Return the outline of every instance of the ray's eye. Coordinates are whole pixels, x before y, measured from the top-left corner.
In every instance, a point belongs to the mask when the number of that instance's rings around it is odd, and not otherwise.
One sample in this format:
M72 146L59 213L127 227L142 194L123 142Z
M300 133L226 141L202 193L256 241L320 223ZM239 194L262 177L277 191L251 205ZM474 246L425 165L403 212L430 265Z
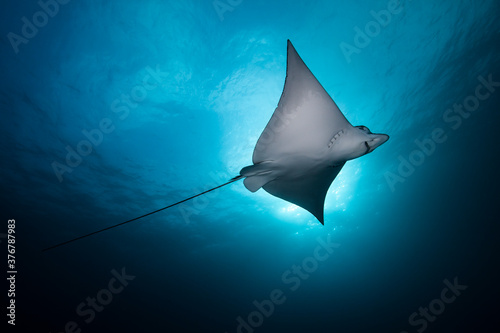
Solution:
M358 129L359 127L359 129L368 133L370 132L368 128L365 126L364 126L360 125L362 126L357 126Z

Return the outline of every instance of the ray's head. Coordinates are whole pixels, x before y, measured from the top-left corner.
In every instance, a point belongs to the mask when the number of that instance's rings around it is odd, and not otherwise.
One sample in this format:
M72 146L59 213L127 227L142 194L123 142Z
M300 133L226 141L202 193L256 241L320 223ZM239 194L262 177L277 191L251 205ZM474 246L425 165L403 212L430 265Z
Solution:
M365 126L355 126L348 129L346 129L342 135L342 139L336 144L336 153L340 155L344 161L351 160L370 153L383 144L389 139L389 136L385 134L377 134L373 133Z
M365 126L360 125L362 126L355 126L354 128L359 130L361 133L361 138L364 142L365 149L366 147L366 151L363 155L367 154L371 152L386 142L389 138L389 136L385 134L377 134L373 133Z

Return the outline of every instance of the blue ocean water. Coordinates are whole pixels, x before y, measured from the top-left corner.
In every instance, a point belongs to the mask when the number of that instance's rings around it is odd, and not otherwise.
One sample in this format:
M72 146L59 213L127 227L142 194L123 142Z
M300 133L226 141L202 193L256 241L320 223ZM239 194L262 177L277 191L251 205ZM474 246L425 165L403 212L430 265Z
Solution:
M15 224L15 284L5 283L3 319L14 332L311 332L492 332L498 329L499 230L498 223L498 130L500 91L500 26L498 1L256 1L238 0L200 1L96 1L3 1L0 70L2 227L0 234L4 261L8 253L8 229ZM280 98L286 76L286 41L290 38L299 54L353 125L366 125L375 133L388 133L392 139L372 153L347 163L326 196L324 226L306 211L261 191L250 193L240 181L141 220L43 253L43 248L134 218L227 182L250 163L256 141L269 120ZM15 299L15 310L5 309Z

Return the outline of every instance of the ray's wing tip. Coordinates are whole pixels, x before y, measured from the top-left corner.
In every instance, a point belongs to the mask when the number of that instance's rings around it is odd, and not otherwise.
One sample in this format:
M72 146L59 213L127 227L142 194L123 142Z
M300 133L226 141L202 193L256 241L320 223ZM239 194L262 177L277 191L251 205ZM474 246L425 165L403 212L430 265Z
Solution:
M321 212L313 213L313 214L319 222L323 225L324 225L324 213L322 210Z
M291 51L297 52L295 48L290 39L287 39L287 54L290 54Z

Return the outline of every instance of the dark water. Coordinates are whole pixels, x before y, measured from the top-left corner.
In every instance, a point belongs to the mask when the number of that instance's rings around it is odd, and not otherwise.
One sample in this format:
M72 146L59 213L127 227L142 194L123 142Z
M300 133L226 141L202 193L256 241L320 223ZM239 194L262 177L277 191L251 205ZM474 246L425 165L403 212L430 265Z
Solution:
M15 218L16 324L8 329L23 332L491 332L499 330L499 264L498 189L500 73L500 29L498 1L264 1L71 1L64 3L4 0L1 17L1 111L2 265L7 272L7 221ZM390 134L391 139L371 154L348 163L330 189L326 202L324 227L307 212L261 191L251 194L239 181L208 195L134 223L41 254L43 248L146 213L225 182L250 163L254 145L279 100L285 76L286 40L291 39L301 56L353 125L366 125L374 132ZM4 284L4 312L10 301L8 284Z

